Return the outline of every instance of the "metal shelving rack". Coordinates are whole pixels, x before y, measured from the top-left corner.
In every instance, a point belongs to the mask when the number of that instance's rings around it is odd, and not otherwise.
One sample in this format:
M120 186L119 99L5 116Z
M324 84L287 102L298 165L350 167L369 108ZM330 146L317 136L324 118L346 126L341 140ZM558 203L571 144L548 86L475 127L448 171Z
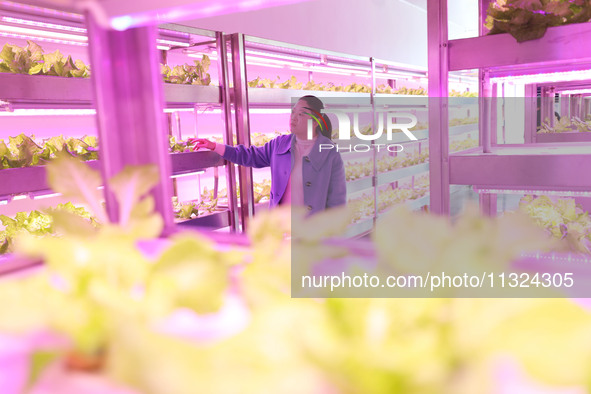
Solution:
M96 107L96 95L92 79L52 77L15 74L0 74L0 96L3 101L9 102L12 108L62 108L91 109ZM234 189L234 167L213 152L169 153L171 175L177 175L196 172L215 167L226 166L229 193L228 208L214 213L187 221L184 225L203 225L216 228L229 227L235 231L239 226ZM197 104L212 104L219 105L224 113L230 113L230 96L228 90L227 64L218 61L220 86L208 86L163 84L164 101L167 105L176 108L193 108ZM0 196L10 199L13 194L41 194L48 190L44 166L0 170ZM215 32L172 24L161 25L158 31L159 40L172 39L176 41L183 40L190 46L201 45L200 41L193 41L193 37L197 36L209 44L215 44L223 60L226 55L224 36L219 32ZM11 9L10 4L0 5L0 14L58 25L63 24L85 29L86 25L82 17L64 20L64 15L54 16L50 13L39 14L27 9L25 15L23 9ZM223 132L225 141L232 141L232 126L228 121ZM101 156L111 161L109 154L102 145ZM100 162L87 162L92 168L102 169ZM166 218L170 213L161 212ZM170 207L170 203L164 203L164 207Z
M591 80L583 80L563 82L555 82L535 83L525 87L531 92L539 92L540 96L539 101L540 108L539 115L541 122L548 120L551 127L554 127L556 120L554 115L555 111L555 100L557 96L560 100L560 116L570 118L575 117L584 120L586 116L591 115L591 107L590 94ZM591 132L583 132L577 131L553 133L541 133L537 131L537 111L532 111L532 118L528 123L529 127L525 130L525 138L526 142L556 143L563 142L591 142Z
M452 40L448 39L447 0L428 2L429 80L429 114L431 169L431 210L436 213L449 214L450 204L450 184L473 185L485 191L479 195L483 214L496 215L496 194L485 192L489 188L511 190L591 191L591 177L579 170L591 166L591 144L587 143L552 145L554 144L497 145L491 130L495 130L490 99L482 99L496 96L495 86L489 82L491 78L591 69L591 54L587 49L587 44L591 38L591 24L587 23L550 27L541 39L519 43L509 34L485 36L483 30L480 37ZM449 71L480 69L480 147L467 152L449 154L448 102L446 96ZM480 22L484 21L489 0L480 0Z
M240 68L235 74L244 75L245 81L235 81L235 85L244 86L242 94L235 93L235 97L240 96L242 101L249 108L291 108L294 99L306 95L315 95L328 102L332 99L353 98L367 100L368 104L374 105L376 99L387 103L387 98L398 97L414 97L427 100L425 96L407 96L392 94L376 94L376 68L426 79L426 70L383 61L368 57L361 57L249 36L237 35L232 36L233 47L232 52L233 59L240 59L233 65ZM246 68L249 64L249 50L254 51L258 57L267 55L271 60L276 56L287 56L290 62L300 62L309 66L308 80L312 79L312 75L323 67L355 67L366 71L371 87L371 93L363 93L248 87L246 73ZM374 163L374 175L347 182L347 194L369 191L374 195L374 217L352 225L349 231L349 236L360 236L370 232L379 214L377 201L378 187L393 183L404 178L429 172L429 163L424 163L410 167L398 169L378 174L376 164L378 154L371 153ZM252 170L243 168L240 175L241 195L242 216L245 220L252 215L253 208L250 204L251 199L247 197L252 193ZM245 108L237 129L238 143L249 145L249 114ZM384 137L371 143L410 143L402 132L391 141L386 141ZM474 130L476 125L454 126L453 134L462 134ZM409 201L409 205L416 210L428 204L428 198ZM414 132L419 140L411 143L424 142L428 135L428 129ZM343 152L342 156L345 162L356 155ZM394 73L392 79L396 78Z

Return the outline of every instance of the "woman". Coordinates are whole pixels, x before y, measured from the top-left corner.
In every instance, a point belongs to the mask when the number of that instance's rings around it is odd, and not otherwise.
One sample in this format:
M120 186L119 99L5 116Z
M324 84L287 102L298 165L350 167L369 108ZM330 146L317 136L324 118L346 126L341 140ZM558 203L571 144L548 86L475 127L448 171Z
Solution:
M311 214L332 207L346 204L346 182L343 162L336 148L329 149L327 144L334 145L330 139L332 130L330 121L326 115L319 115L325 105L315 96L305 96L300 98L292 110L290 121L291 135L281 135L268 142L262 147L229 146L198 138L189 139L189 144L195 144L194 150L205 148L215 151L228 161L241 165L258 168L271 166L272 183L270 197L270 207L282 204L290 204L296 206L305 206ZM308 119L313 121L314 129L312 139L308 139Z

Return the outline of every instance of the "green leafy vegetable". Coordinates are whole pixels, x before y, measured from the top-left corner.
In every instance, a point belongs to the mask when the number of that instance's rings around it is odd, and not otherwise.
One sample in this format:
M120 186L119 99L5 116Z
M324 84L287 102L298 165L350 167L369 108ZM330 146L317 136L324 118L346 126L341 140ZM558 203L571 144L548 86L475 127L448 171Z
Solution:
M55 219L65 213L75 216L81 220L84 220L86 224L92 227L98 226L97 222L84 208L75 206L69 202L64 204L59 204L54 208L50 208L42 212L36 210L31 212L18 212L13 219L5 215L0 215L0 221L4 227L4 230L0 231L0 254L9 253L14 250L14 239L19 235L25 233L40 236L54 234L56 230Z
M547 230L547 232L557 239L565 240L564 246L571 251L580 252L591 254L591 220L589 217L589 213L584 211L581 206L576 204L574 198L560 198L554 201L549 196L533 196L529 195L522 198L520 202L520 211L524 212L534 219L537 224Z
M4 141L0 141L0 169L11 168L17 168L40 165L46 164L49 160L54 159L59 152L63 152L83 160L98 160L98 150L96 137L83 137L83 139L71 138L66 139L62 136L57 136L46 139L39 143L34 141L34 136L27 136L23 133L15 137L9 137L8 147Z
M211 81L211 77L208 71L211 63L209 58L207 55L203 55L201 60L195 60L193 65L186 64L175 66L171 68L170 66L161 64L161 74L163 75L164 81L168 83L198 85L210 85Z
M31 41L27 41L27 46L23 47L9 44L5 44L0 54L0 72L36 75L47 75L65 77L71 77L84 78L89 77L90 70L89 67L79 60L73 61L72 56L65 57L57 50L52 53L46 54L39 45Z
M496 0L489 3L485 25L490 34L509 33L519 42L538 39L544 35L548 27L577 23L588 22L591 18L591 2L587 0Z

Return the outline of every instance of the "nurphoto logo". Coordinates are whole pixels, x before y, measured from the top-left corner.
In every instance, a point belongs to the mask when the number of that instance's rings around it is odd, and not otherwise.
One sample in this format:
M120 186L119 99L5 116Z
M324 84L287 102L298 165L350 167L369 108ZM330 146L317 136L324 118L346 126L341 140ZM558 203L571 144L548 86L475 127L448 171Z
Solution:
M364 134L360 131L359 124L359 114L364 113L370 113L373 111L371 107L362 108L336 109L322 109L320 113L312 111L308 114L313 118L308 120L307 130L308 134L308 138L313 139L314 121L321 129L326 123L321 114L331 114L335 115L338 121L338 140L342 141L351 140L350 130L352 129L355 137L362 141L372 141L380 139L385 133L387 142L392 141L393 133L397 130L402 131L409 140L416 141L417 139L410 130L417 124L417 119L415 115L410 113L376 109L377 117L377 129L370 134ZM337 151L345 151L366 152L373 148L379 151L384 148L391 152L400 152L404 149L402 145L389 143L381 144L368 144L363 143L347 145L320 144L320 152L324 149L337 149ZM351 115L353 116L352 125L351 129Z

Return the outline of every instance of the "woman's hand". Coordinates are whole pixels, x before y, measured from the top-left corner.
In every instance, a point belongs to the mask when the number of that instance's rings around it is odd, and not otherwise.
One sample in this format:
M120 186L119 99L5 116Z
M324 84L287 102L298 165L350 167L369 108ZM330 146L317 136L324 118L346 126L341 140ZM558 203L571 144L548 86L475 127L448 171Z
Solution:
M205 148L210 150L214 150L216 146L216 143L211 141L207 139L199 138L190 138L186 141L189 146L194 145L191 149L194 151L196 151L202 148Z

